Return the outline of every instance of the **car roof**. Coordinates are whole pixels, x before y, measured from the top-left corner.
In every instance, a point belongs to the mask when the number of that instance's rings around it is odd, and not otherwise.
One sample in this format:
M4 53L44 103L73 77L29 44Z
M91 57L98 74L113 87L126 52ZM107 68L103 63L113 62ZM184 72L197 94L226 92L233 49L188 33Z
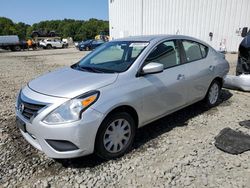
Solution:
M139 36L132 36L124 38L120 38L113 41L148 41L159 40L170 37L172 35L143 35Z
M132 36L124 38L121 38L113 40L111 41L130 41L147 42L156 42L164 40L173 39L183 39L188 40L195 41L197 42L205 45L211 47L211 46L203 41L200 40L193 37L182 35L169 35L163 34L160 34L156 35L146 35L136 36Z

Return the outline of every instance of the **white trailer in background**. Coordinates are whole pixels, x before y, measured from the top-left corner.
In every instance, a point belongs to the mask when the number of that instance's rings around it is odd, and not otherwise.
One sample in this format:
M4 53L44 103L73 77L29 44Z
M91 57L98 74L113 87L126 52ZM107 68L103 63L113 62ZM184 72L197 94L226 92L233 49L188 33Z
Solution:
M5 36L0 36L0 48L7 50L9 49L13 51L20 51L22 48L23 44L20 43L19 38L18 36L14 35L7 35Z
M241 32L244 27L250 28L250 0L109 0L109 12L110 34L113 39L124 37L138 35L161 34L179 34L192 36L207 42L217 50L238 51L238 47L242 39Z

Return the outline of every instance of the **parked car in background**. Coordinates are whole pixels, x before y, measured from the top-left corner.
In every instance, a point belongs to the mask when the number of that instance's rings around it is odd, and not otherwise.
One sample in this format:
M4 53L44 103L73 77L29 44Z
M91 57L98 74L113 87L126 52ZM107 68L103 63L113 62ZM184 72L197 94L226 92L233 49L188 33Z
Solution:
M78 41L74 42L75 47L78 49L79 49L79 45L87 41L88 40L84 40L82 41Z
M243 74L250 74L250 29L248 33L245 37L241 43L239 47L239 54L237 64L236 70L236 74L237 76Z
M60 35L61 34L56 33L56 31L51 31L37 30L38 31L33 31L31 35L32 38L39 37L56 37Z
M90 154L94 152L104 159L112 159L121 156L131 148L136 134L136 129L196 102L203 100L206 106L212 107L218 104L223 78L229 72L229 65L224 56L205 43L197 39L179 35L156 35L152 36L131 37L107 42L70 67L62 68L39 77L27 84L18 94L16 106L17 125L25 139L35 147L53 158L72 158Z
M46 40L42 40L39 42L39 46L45 49L58 48L66 48L68 47L68 43L62 41L57 39L44 39Z
M87 51L92 50L101 45L105 43L103 40L88 40L83 42L82 42L78 44L78 47L80 51L86 50Z

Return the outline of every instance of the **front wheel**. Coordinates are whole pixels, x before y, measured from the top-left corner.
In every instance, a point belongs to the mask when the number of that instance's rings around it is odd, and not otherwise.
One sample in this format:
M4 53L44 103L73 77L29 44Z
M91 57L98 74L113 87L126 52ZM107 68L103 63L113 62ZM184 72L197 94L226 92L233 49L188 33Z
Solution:
M219 98L221 90L221 84L218 82L220 81L214 80L210 86L208 90L207 94L205 98L205 102L207 107L213 107L217 105L218 103Z
M135 122L131 115L125 112L121 112L113 114L104 120L99 129L97 135L96 139L95 150L97 155L104 159L113 159L119 157L123 155L130 149L132 145L134 140L136 127L135 126Z

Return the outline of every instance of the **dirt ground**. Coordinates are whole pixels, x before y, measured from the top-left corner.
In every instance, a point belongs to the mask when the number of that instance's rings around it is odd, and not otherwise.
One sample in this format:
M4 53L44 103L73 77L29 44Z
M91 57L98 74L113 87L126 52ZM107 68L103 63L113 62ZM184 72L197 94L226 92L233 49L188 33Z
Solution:
M198 103L184 109L144 127L139 130L132 151L120 159L108 161L104 161L93 155L76 159L56 161L47 157L41 152L35 149L25 141L15 126L14 104L17 92L30 80L44 73L55 70L56 68L73 64L82 58L87 52L80 52L72 47L68 49L48 50L17 52L8 52L0 51L0 152L0 187L116 187L227 187L250 187L250 151L239 155L231 155L218 150L214 145L214 138L223 128L228 127L250 134L250 130L240 127L238 122L250 119L250 93L223 89L219 106L208 110ZM237 55L229 53L226 57L230 63L230 73L235 74Z

